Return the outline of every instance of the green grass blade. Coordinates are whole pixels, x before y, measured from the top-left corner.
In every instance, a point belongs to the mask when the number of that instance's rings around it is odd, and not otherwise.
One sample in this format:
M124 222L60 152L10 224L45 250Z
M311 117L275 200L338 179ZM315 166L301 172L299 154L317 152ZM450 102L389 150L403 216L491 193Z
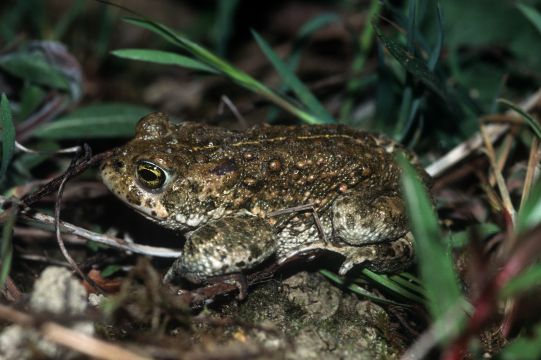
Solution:
M208 50L190 40L184 36L162 24L143 19L133 18L123 18L126 22L149 30L157 34L166 40L190 53L198 60L204 63L229 78L234 82L259 95L304 121L310 124L317 124L323 122L318 117L299 108L288 100L280 96L275 92L246 73L236 68L225 60L217 56Z
M48 139L73 139L92 138L115 137L132 137L134 134L134 128L139 119L152 111L150 108L119 103L91 105L77 110L70 114L53 122L38 128L34 133L36 137Z
M404 288L416 295L422 302L426 302L426 298L424 289L417 280L411 280L414 276L410 274L409 276L403 273L396 275L386 275L389 279L403 288Z
M516 6L529 21L534 25L537 30L541 33L541 14L537 9L532 6L527 5L522 3L518 3Z
M13 247L12 246L12 239L13 229L15 222L17 213L13 209L8 210L7 217L5 217L5 221L2 228L2 237L0 247L0 289L3 289L6 280L9 274L11 268Z
M407 287L403 285L400 281L396 281L387 275L375 273L367 269L363 269L363 275L364 275L373 281L387 289L408 299L420 303L424 303L425 299L417 294L413 292Z
M416 27L417 7L417 0L408 0L408 6L407 29L407 35L406 33L407 47L408 51L412 53L415 51L415 31Z
M310 36L314 33L332 23L340 21L340 17L336 14L332 13L326 13L310 19L305 23L297 33L293 43L291 52L286 60L285 59L287 65L292 72L295 72L300 61L302 49L304 48ZM267 122L272 123L276 120L280 112L278 108L274 107L267 113ZM288 91L288 86L282 81L278 89L278 93L283 94Z
M183 67L194 70L218 74L218 71L207 65L197 60L181 55L175 53L157 50L145 49L119 49L119 50L110 51L112 55L122 58L133 60L149 62L166 65L174 65Z
M301 82L295 74L279 56L274 52L269 44L256 32L252 30L253 35L260 48L278 72L285 83L289 86L299 99L308 109L325 123L331 123L335 122L333 118L307 87Z
M437 219L434 213L431 201L424 186L419 180L416 172L403 155L399 155L397 159L403 171L402 182L402 189L408 216L414 237L419 261L420 273L425 286L428 303L428 308L434 320L441 318L447 313L456 307L461 298L461 293L450 255L445 246L440 242L441 236Z
M218 8L216 9L217 17L211 32L211 36L213 40L215 51L221 56L225 56L231 35L231 31L234 24L235 13L239 4L239 0L222 0L216 3Z
M355 98L361 89L363 80L360 75L364 69L371 49L374 41L374 30L372 21L367 21L363 30L357 41L356 55L351 66L351 74L350 78L347 82L346 89L346 97L341 105L339 118L341 123L347 123L351 120L350 118L354 103ZM367 19L370 19L378 17L381 11L382 5L381 1L377 0L372 0L368 12Z
M448 97L444 85L440 80L428 67L426 63L407 50L402 44L384 35L378 27L374 24L373 24L376 34L383 45L396 60L410 73L417 79L439 96L446 101Z
M436 44L434 48L431 53L430 57L428 61L427 66L430 71L434 71L441 54L444 42L443 16L439 0L436 2L437 18L437 37Z
M15 144L15 135L16 137L15 129L13 124L11 111L10 107L9 102L5 94L2 94L0 101L0 121L1 131L2 151L2 155L0 169L0 179L3 179L6 173L9 164L12 158L14 152Z
M375 295L356 284L352 283L347 284L347 288L347 289L353 292L366 298L377 302L390 304L397 305L401 305L400 303L381 297ZM346 283L343 278L336 274L327 270L323 269L319 271L323 275L339 285L344 286L346 285Z
M541 125L532 117L526 112L521 109L520 107L513 103L505 99L498 99L498 102L504 104L512 109L521 115L526 122L532 129L536 136L540 138L541 140Z

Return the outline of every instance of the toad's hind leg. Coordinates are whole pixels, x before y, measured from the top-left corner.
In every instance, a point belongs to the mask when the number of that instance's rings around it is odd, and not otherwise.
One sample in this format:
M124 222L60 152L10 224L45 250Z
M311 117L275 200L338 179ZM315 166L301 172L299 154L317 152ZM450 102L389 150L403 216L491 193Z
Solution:
M350 192L342 195L335 200L332 207L332 215L333 237L351 245L361 246L391 241L399 238L405 235L408 230L408 225L403 201L398 194L392 192L383 194L368 194L360 192Z
M343 246L337 251L346 257L339 270L339 275L344 275L351 270L353 266L358 265L378 273L396 273L406 269L412 264L414 257L413 235L408 231L404 236L390 242L360 246Z
M181 257L175 261L163 279L167 282L177 278L184 278L196 283L204 282L210 278L214 277L240 273L244 270L248 270L263 262L275 252L276 246L273 232L271 227L267 222L260 218L248 215L239 215L212 221L189 234Z

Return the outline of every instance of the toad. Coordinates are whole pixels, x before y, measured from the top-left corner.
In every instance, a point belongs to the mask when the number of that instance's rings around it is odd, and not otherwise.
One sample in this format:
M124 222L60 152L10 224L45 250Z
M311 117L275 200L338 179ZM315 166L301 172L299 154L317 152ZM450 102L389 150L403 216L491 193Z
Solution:
M124 202L149 219L167 228L178 230L186 237L182 256L174 262L164 278L168 281L181 277L197 283L216 277L244 273L273 257L279 264L295 256L322 251L333 251L345 257L338 273L345 274L356 264L377 272L397 272L409 266L414 256L413 243L400 193L401 171L394 158L399 150L413 163L424 182L429 183L429 177L415 160L414 155L395 142L382 136L340 125L261 126L244 131L233 131L191 122L172 124L164 113L151 113L137 123L135 138L125 145L114 150L112 156L101 164L101 176L107 187Z

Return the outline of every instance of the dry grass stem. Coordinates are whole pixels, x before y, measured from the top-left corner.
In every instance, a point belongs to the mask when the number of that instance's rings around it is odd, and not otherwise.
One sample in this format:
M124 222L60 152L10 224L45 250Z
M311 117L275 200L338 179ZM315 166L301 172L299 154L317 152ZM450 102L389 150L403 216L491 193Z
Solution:
M454 148L446 154L426 168L426 170L432 177L436 177L440 175L445 171L467 157L472 153L480 149L483 143L483 137L479 133ZM494 142L509 130L509 124L491 124L485 126L485 135L491 144ZM528 112L534 108L539 102L541 98L541 89L540 89L519 105L524 111ZM515 110L508 110L504 115L520 117L517 115L512 115Z
M483 139L486 150L486 154L488 158L492 168L504 207L511 217L512 222L514 225L516 216L516 212L511 201L511 199L502 174L498 169L495 152L490 138L485 129L485 125L481 124L480 127L480 133Z

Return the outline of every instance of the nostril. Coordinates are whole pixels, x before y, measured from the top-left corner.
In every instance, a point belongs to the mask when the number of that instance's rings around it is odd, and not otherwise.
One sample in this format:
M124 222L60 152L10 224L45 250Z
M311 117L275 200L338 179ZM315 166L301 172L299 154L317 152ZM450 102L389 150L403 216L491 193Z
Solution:
M113 165L114 169L118 171L122 170L124 167L124 162L123 162L119 160L115 160L112 165Z

